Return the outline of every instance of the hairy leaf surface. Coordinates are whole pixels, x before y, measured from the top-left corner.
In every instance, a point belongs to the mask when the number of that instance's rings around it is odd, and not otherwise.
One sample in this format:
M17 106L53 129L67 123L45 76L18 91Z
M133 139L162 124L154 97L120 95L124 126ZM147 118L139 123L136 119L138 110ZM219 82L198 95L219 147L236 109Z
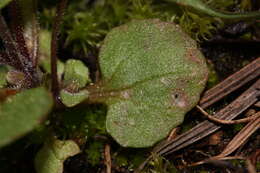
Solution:
M108 105L108 109L106 125L108 131L121 145L129 147L147 147L152 145L168 135L171 129L182 123L184 116L191 108L195 106L206 83L208 72L205 60L203 56L197 48L195 41L188 37L177 25L156 20L142 20L140 21L134 21L116 28L111 31L107 36L101 49L100 56L100 66L103 79L101 83L96 87L96 93L100 93L98 97ZM95 99L95 93L93 90L90 98Z

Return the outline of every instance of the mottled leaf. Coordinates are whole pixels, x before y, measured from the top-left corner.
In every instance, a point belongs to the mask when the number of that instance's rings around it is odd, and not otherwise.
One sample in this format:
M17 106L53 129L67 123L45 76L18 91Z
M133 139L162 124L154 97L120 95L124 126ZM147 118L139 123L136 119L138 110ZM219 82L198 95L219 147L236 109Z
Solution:
M48 113L52 109L53 101L51 95L43 88L36 88L34 89L30 89L19 93L13 96L8 97L4 103L0 105L0 147L6 145L29 132L38 125L41 121Z
M42 149L37 153L35 160L35 164L36 172L39 173L62 173L63 171L63 163L67 158L75 155L79 153L80 152L80 148L78 146L74 141L70 140L65 141L57 140L51 140L46 142Z
M105 102L108 106L107 118L106 123L107 130L117 142L123 146L130 147L147 147L152 145L167 136L171 129L182 123L185 114L196 105L207 80L208 72L205 60L201 52L197 49L196 42L182 32L179 26L172 23L168 23L157 20L143 20L139 21L134 21L114 29L106 36L105 40L100 53L100 66L103 80L94 87L89 87L90 95L89 100Z

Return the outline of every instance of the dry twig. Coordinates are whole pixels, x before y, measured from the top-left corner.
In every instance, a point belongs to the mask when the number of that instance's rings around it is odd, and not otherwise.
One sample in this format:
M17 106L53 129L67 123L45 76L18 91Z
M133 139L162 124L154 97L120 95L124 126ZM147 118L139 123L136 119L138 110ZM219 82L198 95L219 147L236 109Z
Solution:
M244 123L257 119L259 116L260 118L260 112L256 113L256 114L249 117L237 120L225 120L216 118L213 116L207 113L204 109L197 105L196 107L197 107L200 112L210 120L217 123L224 124L237 124Z
M110 151L110 145L108 144L105 145L104 155L106 168L106 173L111 173L111 167L112 165Z

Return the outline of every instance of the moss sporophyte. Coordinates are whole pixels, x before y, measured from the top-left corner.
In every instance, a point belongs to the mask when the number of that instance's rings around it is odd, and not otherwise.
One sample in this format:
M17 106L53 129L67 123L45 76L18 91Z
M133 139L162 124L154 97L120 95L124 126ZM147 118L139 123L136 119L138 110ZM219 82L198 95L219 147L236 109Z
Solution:
M107 130L116 141L123 146L128 147L149 147L167 136L171 129L182 123L185 114L196 105L205 86L207 79L208 71L205 59L197 47L196 42L183 32L179 26L173 23L162 22L156 19L148 20L137 20L112 29L107 35L101 48L99 60L102 77L98 83L88 87L87 88L89 92L88 99L91 102L101 102L108 106L106 125Z

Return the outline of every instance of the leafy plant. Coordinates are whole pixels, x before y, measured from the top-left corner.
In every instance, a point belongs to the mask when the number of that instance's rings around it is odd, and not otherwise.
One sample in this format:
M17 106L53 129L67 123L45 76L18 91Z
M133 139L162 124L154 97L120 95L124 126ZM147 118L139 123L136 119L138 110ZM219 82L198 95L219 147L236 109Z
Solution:
M100 52L100 65L103 78L100 84L89 88L90 94L89 101L100 101L108 104L108 109L106 125L108 131L121 145L131 147L145 147L150 146L167 135L171 129L181 123L186 112L190 110L198 101L200 93L203 89L207 79L207 68L203 56L196 48L196 44L175 25L154 20L144 20L142 21L132 22L112 30L107 36Z
M96 136L101 135L106 143L109 138L107 132L122 146L141 148L151 146L168 135L171 129L182 123L185 114L196 105L207 81L208 71L205 59L198 49L195 41L182 31L181 27L185 29L196 40L209 38L218 26L213 19L196 13L198 11L210 16L225 18L252 18L253 14L245 17L246 14L229 17L213 10L204 10L200 2L195 8L189 1L185 1L195 12L168 5L173 3L138 0L118 0L74 1L68 8L68 12L65 16L61 39L64 43L57 43L60 32L59 28L62 23L62 18L66 5L66 0L61 0L57 7L56 18L54 8L42 9L45 29L40 29L36 19L35 0L13 0L6 8L8 15L5 10L0 17L0 35L1 39L0 64L0 147L5 146L35 129L44 119L48 118L48 121L41 130L46 132L41 142L45 140L44 145L39 151L36 157L35 164L37 172L62 172L64 160L80 152L81 147L87 155L88 161L94 165L98 163L102 156L99 151L104 147L102 142L93 140ZM90 78L88 68L85 64L86 60L75 57L58 59L57 54L59 46L63 48L71 48L69 56L84 52L85 54L99 50L100 79L94 83ZM158 158L149 172L160 172L163 168L163 159ZM0 1L0 9L4 7L10 1ZM143 158L133 156L131 167L135 161ZM128 159L122 158L121 163L130 161L130 154ZM165 13L158 13L159 8L165 9ZM178 22L180 26L172 23L172 21ZM62 50L60 55L68 52ZM54 3L41 1L40 3ZM161 18L156 20L147 18ZM52 28L52 35L48 29Z

